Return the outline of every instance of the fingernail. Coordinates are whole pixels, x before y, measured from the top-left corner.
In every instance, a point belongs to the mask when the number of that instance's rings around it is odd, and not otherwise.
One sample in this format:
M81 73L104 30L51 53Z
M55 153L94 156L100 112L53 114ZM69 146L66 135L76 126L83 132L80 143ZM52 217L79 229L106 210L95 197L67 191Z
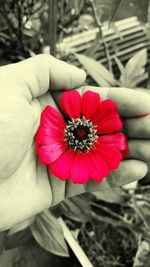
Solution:
M149 113L143 113L145 114L141 114L134 116L137 118L141 118L145 117L149 115Z
M69 91L71 90L67 87L63 87L63 91Z

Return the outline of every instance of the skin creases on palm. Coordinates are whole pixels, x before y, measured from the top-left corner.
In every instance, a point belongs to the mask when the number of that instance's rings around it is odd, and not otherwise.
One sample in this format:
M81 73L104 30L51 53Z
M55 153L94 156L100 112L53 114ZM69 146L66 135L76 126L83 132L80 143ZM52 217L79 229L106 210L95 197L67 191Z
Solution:
M29 103L26 98L18 93L20 91L16 89L17 84L13 89L13 85L7 89L5 85L6 90L0 93L0 145L1 149L0 158L0 216L0 230L8 229L8 228L25 219L30 217L34 214L39 212L50 205L52 198L46 167L44 166L37 165L37 160L35 155L34 136L37 130L39 123L41 108L37 100L32 101Z
M0 165L0 179L8 178L16 172L20 165L23 161L27 153L30 148L32 143L33 133L33 125L34 125L32 108L27 101L23 97L16 95L12 97L7 93L0 94L1 98L0 109L0 122L1 126L0 131L0 145L1 149L0 160L1 164Z

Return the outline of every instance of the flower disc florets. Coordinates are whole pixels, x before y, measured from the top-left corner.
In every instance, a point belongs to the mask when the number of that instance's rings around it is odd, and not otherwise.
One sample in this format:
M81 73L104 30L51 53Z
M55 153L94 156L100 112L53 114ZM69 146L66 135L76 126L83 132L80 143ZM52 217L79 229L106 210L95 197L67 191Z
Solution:
M90 150L96 141L98 137L97 133L96 135L97 130L95 125L93 125L91 121L84 118L84 117L82 118L73 119L70 121L68 121L67 125L64 131L65 139L67 142L70 148L72 148L76 151L83 151L86 149Z

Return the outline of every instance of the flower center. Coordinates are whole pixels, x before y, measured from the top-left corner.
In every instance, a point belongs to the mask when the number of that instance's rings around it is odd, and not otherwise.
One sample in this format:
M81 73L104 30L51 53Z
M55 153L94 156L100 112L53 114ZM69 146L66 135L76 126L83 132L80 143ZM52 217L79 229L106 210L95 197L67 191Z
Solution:
M78 119L73 119L70 121L68 121L67 125L64 131L65 139L67 142L70 148L72 148L76 151L82 151L86 149L90 150L96 141L98 137L98 135L96 135L97 130L95 126L90 121L85 119L86 118L76 118Z

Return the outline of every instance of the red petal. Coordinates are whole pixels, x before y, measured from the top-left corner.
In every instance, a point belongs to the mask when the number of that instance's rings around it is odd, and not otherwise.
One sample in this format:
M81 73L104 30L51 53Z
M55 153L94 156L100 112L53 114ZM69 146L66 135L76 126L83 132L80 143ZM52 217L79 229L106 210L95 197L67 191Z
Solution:
M65 92L62 93L62 97L60 101L60 106L61 108L64 112L65 113L71 118L78 118L80 117L81 107L81 97L79 93L80 92L78 92L74 90L73 91Z
M63 132L62 130L52 126L50 127L41 127L39 128L35 137L36 143L40 144L41 145L50 145L51 143L53 144L55 142L59 142L63 141L64 137L63 136Z
M116 169L118 168L121 161L123 157L121 152L119 150L115 149L109 145L101 144L99 144L96 149L96 151L98 151L103 159L109 167L111 170Z
M68 180L70 178L71 174L71 169L72 163L74 159L74 156L75 154L73 150L68 150L68 151L61 155L56 161L49 165L49 168L50 172L54 174L54 175L62 180Z
M72 162L71 173L71 178L73 182L74 183L83 184L87 182L89 178L88 170L86 162L86 155L85 157L84 153L76 153L74 159L73 164Z
M97 111L93 119L93 123L97 124L98 123L106 117L111 115L111 113L117 112L117 108L116 104L111 100L110 99L102 101L99 104L98 110Z
M89 175L93 181L94 180L96 182L100 182L104 179L103 178L108 176L109 174L109 169L107 165L100 155L97 153L95 153L91 151L87 155L87 166L89 170Z
M98 128L97 126L97 133L100 134L107 134L115 132L121 130L123 126L123 123L121 119L120 118L119 114L115 112L116 113L113 113L106 117L97 124Z
M59 128L63 128L65 127L65 123L63 117L59 111L58 111L54 108L50 106L47 106L43 111L41 115L41 124L46 124L51 126L51 124L52 124L57 127Z
M63 136L65 125L63 118L59 112L53 108L49 106L47 106L42 113L41 117L41 121L40 126L36 134L35 139L36 143L42 145L49 145L53 143L54 142L58 142L62 140L63 142Z
M100 101L100 95L97 93L91 91L87 91L83 94L82 98L81 107L82 115L87 119L91 119L92 117L95 113L98 107L98 105Z
M117 133L115 134L107 135L99 137L98 141L101 145L102 144L108 145L119 150L123 150L126 149L127 144L126 142L126 138L124 134L122 133Z
M53 108L49 106L47 106L42 113L41 117L41 121L40 126L37 132L35 137L36 143L37 143L41 145L50 145L50 143L57 142L62 140L63 142L63 133L65 126L65 122L64 124L63 118L59 112Z
M47 164L47 165L51 163L61 156L64 152L66 148L66 145L63 143L58 142L60 143L55 143L48 145L39 146L37 150L37 154L40 160L43 164Z

